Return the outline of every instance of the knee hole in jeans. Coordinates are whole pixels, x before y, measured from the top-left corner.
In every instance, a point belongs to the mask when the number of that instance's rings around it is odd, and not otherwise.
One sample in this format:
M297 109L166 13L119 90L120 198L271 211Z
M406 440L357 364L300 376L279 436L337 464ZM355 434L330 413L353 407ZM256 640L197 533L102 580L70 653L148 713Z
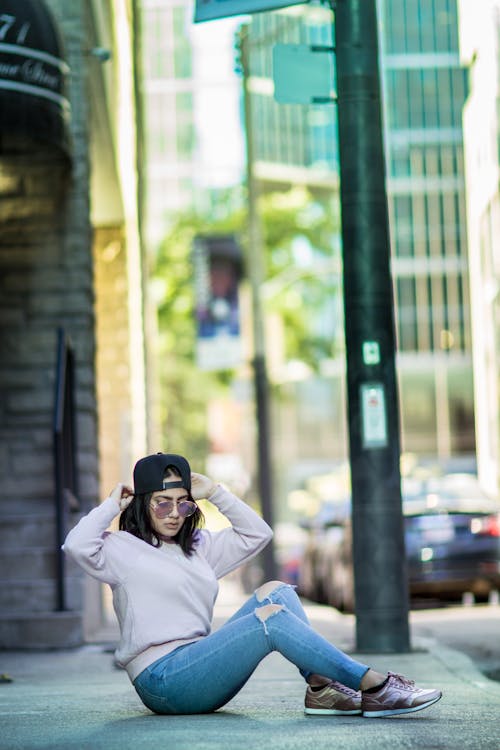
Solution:
M271 603L262 606L255 609L254 613L257 618L262 624L266 635L269 636L269 632L266 623L267 619L278 613L280 611L285 609L284 605Z
M286 584L284 582L277 580L273 580L267 582L263 584L255 590L255 595L258 601L262 601L268 596L276 589Z
M254 610L255 614L260 621L264 623L268 618L280 611L284 609L284 605L278 604L267 604L257 608Z

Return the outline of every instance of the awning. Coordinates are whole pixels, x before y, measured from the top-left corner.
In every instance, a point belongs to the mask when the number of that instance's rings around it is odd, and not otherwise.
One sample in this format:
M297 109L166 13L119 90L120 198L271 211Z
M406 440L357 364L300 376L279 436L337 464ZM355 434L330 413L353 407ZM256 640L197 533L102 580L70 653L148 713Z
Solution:
M69 136L70 105L65 92L69 67L62 57L62 47L55 22L43 0L2 0L0 18L0 135L14 137L18 135L44 143L51 143L70 155Z

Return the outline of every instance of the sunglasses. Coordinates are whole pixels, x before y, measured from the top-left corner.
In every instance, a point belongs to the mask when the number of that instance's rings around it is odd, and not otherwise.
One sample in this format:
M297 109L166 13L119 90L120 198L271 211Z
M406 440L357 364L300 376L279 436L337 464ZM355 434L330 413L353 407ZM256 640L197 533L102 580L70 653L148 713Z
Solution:
M151 506L156 518L163 519L170 515L176 506L178 513L182 518L186 518L194 514L198 507L195 502L187 500L182 500L178 502L173 500L165 500Z

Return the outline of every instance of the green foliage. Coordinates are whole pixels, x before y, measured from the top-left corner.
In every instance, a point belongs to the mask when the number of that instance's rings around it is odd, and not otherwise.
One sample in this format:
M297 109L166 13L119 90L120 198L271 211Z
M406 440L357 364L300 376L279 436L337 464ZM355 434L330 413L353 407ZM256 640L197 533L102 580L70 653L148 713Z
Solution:
M197 234L212 232L221 233L232 232L240 219L235 215L216 224L195 214L180 215L159 249L154 277L161 300L158 306L158 321L162 353L159 371L161 394L161 422L166 444L176 450L189 456L195 466L202 467L208 450L206 416L206 403L219 393L229 378L229 373L200 372L195 363L196 323L194 313L195 302L192 268L190 257L194 238Z
M201 373L193 366L192 358L181 357L174 352L168 352L162 358L160 376L163 395L160 414L166 449L188 456L193 466L203 471L205 458L209 449L207 436L206 405L214 390L211 374Z
M314 200L304 189L296 189L285 193L272 193L262 196L259 203L266 257L266 281L262 291L265 310L279 315L285 325L285 359L299 359L315 370L322 358L333 355L333 331L340 321L328 320L335 311L331 301L338 298L340 288L338 239L339 221L335 202ZM247 238L246 215L244 209L235 209L225 215L211 206L208 215L188 213L179 216L159 249L154 275L160 299L158 310L159 326L163 352L160 372L164 406L162 420L168 444L201 461L207 450L206 440L205 405L210 398L220 393L232 378L232 372L209 373L198 371L195 360L196 330L194 288L190 255L196 234L236 234L245 248Z
M339 329L340 320L334 320L335 306L331 303L340 300L340 254L338 250L339 220L337 202L332 200L315 201L305 189L296 189L286 193L272 193L264 196L261 202L261 209L268 263L268 286L272 293L267 296L267 309L279 314L284 323L286 359L299 359L313 369L317 369L320 359L334 355L334 331Z

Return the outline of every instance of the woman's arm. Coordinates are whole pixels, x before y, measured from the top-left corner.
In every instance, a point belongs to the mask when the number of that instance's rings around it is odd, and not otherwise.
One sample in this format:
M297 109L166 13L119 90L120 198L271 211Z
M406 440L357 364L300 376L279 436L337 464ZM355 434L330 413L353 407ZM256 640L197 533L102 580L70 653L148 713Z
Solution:
M219 578L225 575L262 550L269 542L273 536L273 532L266 522L251 508L245 503L220 485L216 485L205 476L192 474L192 493L195 500L205 497L219 509L231 523L231 527L217 532L203 532L205 556Z
M89 574L98 579L110 584L118 583L121 578L121 567L115 555L109 554L109 543L105 542L111 536L104 533L113 520L131 501L133 497L133 492L123 484L118 484L106 500L83 517L67 536L63 546L64 552Z

